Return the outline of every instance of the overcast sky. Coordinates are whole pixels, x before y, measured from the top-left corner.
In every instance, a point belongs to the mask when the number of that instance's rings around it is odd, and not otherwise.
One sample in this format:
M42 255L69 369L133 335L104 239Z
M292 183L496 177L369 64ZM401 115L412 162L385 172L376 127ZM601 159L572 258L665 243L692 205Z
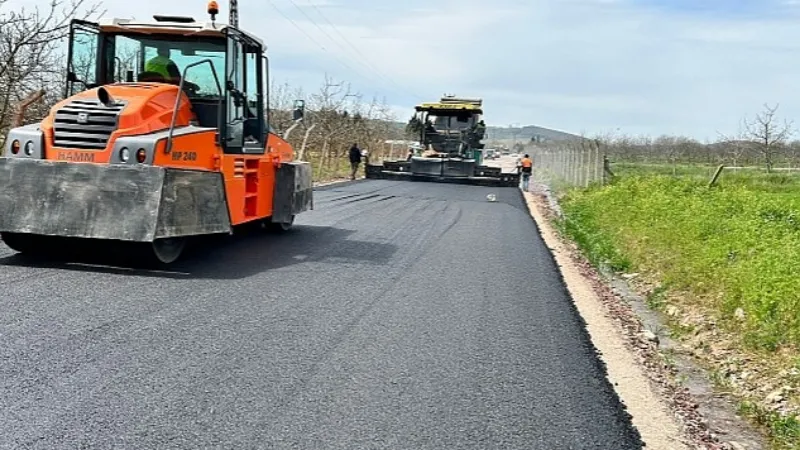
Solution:
M682 134L701 139L717 137L717 132L734 132L741 117L757 113L764 103L780 103L780 117L800 120L800 0L329 0L240 0L240 25L260 36L269 46L272 76L311 91L321 84L325 72L339 80L347 80L361 93L384 95L403 121L409 117L414 103L436 99L445 92L484 98L487 122L492 125L533 124L571 132L593 134L617 130L629 134ZM191 15L198 19L205 18L205 0L164 2L156 0L103 0L109 16L147 18L155 13ZM228 1L220 0L221 16L227 21Z

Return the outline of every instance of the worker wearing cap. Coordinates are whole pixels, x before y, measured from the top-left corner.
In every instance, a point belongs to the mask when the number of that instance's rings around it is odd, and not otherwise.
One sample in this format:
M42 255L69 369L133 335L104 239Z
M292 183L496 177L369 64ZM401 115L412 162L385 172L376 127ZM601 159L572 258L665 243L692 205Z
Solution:
M146 62L145 69L146 72L150 72L157 73L164 77L168 82L175 83L180 83L181 74L177 66L170 58L170 49L163 45L159 45L157 55Z
M475 126L475 132L478 140L480 140L484 138L485 137L486 127L484 120L480 120Z
M532 168L533 162L530 158L526 153L520 163L520 171L522 178L522 187L523 191L528 191L529 187L529 182L532 172Z

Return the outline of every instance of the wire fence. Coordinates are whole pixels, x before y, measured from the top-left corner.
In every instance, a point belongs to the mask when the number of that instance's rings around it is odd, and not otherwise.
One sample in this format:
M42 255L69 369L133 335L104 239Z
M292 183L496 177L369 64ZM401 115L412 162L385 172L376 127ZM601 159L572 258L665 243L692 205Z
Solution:
M600 144L594 141L584 140L586 141L567 141L548 143L533 143L526 145L525 152L530 155L534 163L533 180L546 184L555 189L574 187L587 187L593 184L604 184L610 175L607 159Z

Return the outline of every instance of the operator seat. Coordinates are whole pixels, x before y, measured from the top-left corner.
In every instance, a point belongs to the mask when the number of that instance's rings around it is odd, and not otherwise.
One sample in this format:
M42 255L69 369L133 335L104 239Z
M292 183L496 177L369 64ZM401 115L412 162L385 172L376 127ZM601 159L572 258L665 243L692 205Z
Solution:
M191 107L197 119L199 126L214 128L219 127L220 123L220 119L219 114L220 112L218 99L206 99L190 98L191 102Z
M155 82L166 83L167 81L165 77L161 74L156 72L150 72L146 71L140 73L137 78L139 82Z

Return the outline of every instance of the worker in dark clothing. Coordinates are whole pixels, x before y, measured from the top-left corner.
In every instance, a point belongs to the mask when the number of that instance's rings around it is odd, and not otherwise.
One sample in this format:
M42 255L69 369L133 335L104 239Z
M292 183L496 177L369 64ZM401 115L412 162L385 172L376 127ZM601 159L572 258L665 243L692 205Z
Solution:
M351 165L351 172L350 179L355 181L357 172L361 161L362 153L355 142L351 148L350 147L349 154L349 158Z
M485 137L486 127L485 123L482 119L476 124L475 129L475 133L479 141Z
M477 148L479 145L481 140L485 137L486 127L484 121L480 119L480 121L471 126L469 129L465 130L466 136L464 140L467 145L473 148Z

